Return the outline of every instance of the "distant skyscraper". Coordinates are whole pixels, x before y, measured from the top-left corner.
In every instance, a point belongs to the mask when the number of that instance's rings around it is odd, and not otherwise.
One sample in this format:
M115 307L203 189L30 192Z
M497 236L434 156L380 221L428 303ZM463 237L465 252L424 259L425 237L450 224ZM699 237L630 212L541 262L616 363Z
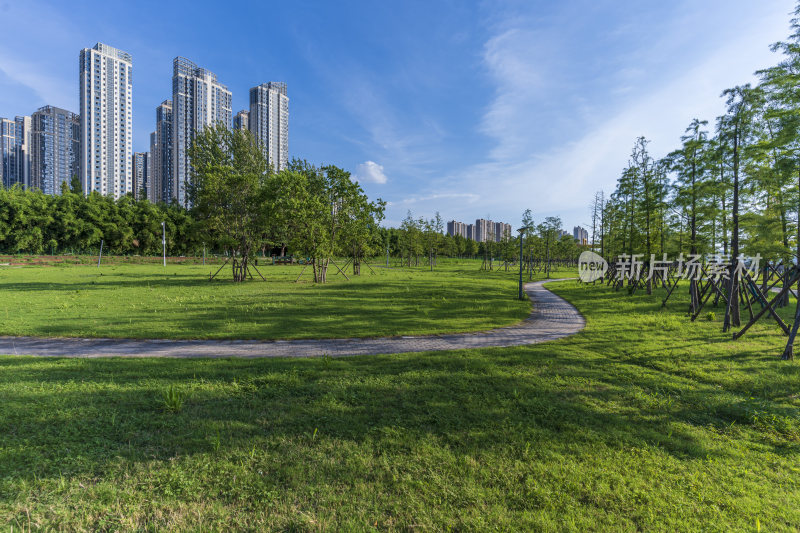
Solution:
M80 53L80 95L81 151L80 165L83 188L86 194L94 191L118 198L134 190L131 182L132 146L132 59L130 54L98 42L93 48L85 48Z
M43 106L31 115L31 186L51 195L61 194L64 182L69 188L73 176L80 176L81 138L81 125L79 116L67 110L52 106Z
M10 187L16 182L11 180L16 173L17 163L15 149L16 142L15 127L15 121L4 118L0 118L0 176L2 184L6 188Z
M154 143L151 147L151 167L152 171L149 177L148 196L151 202L171 202L173 187L173 117L174 119L172 100L165 100L156 108L156 127Z
M467 239L472 240L476 240L476 234L475 225L473 224L468 224L467 227L466 231Z
M189 150L197 132L202 131L205 127L220 122L230 130L232 126L232 93L223 85L219 83L215 74L197 66L186 58L176 57L173 62L173 114L172 147L173 169L170 199L176 199L183 206L189 206L187 184L190 179L191 165Z
M476 219L475 226L475 232L474 239L478 242L484 242L494 240L494 236L493 234L494 228L492 220Z
M152 184L154 172L154 156L156 149L156 132L150 132L150 155L148 158L148 180L147 184L145 188L145 193L144 198L145 198L152 202L154 201L152 197Z
M467 239L467 225L462 222L453 220L447 223L447 234L453 236L459 235Z
M247 110L240 110L235 116L233 120L233 129L247 130L249 127L248 119L249 113Z
M0 186L9 187L18 184L26 188L30 186L30 151L31 117L27 116L18 116L13 120L0 117Z
M501 222L495 222L494 225L494 235L493 235L495 242L500 242L507 236L511 237L511 225Z
M150 165L149 166L150 152L136 152L133 156L132 169L133 173L132 180L136 199L143 198L147 187L149 178L148 174Z
M579 245L584 245L588 244L588 231L580 226L575 226L573 229L573 237Z
M253 134L263 145L267 156L275 171L279 171L285 169L288 163L289 107L289 101L286 84L282 82L269 82L250 89L249 129Z

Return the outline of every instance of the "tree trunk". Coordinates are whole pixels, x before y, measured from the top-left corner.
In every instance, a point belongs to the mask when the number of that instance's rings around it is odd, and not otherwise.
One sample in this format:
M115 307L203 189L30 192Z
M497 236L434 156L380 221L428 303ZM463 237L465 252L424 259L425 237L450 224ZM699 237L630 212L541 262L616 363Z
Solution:
M732 327L736 327L740 326L739 288L739 281L736 266L738 261L739 249L739 176L738 124L734 131L733 158L734 183L733 192L732 221L731 250L731 258L729 287L728 294L728 303L723 328L724 333Z

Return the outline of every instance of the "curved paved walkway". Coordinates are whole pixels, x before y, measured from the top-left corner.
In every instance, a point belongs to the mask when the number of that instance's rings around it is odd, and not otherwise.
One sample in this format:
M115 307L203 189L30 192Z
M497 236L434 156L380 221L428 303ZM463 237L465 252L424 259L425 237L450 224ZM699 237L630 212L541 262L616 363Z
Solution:
M236 341L208 340L161 340L12 337L0 337L0 354L70 357L147 357L210 358L233 357L253 358L258 357L296 357L366 355L528 345L557 339L577 333L585 326L585 320L576 308L544 287L545 280L525 284L524 289L535 305L530 317L515 325L483 332L422 336L305 340L267 341L247 340Z

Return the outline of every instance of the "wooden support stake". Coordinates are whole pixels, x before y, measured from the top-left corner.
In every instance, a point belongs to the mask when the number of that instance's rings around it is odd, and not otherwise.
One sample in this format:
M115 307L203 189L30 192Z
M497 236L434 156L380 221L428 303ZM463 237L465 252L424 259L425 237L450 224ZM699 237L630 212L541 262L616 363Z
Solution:
M225 261L222 265L214 274L210 276L209 281L213 280L217 275L225 266L229 261L230 260L230 256L228 257L227 257Z
M297 283L303 274L309 263L305 263L301 271L299 276L296 278L295 283Z
M733 339L735 340L743 336L746 332L764 313L768 311L778 324L786 335L790 334L789 328L777 314L774 310L773 307L784 295L787 288L798 278L798 274L795 272L792 276L789 284L785 284L783 289L763 308L739 331L733 334ZM751 279L749 274L745 273L745 276L749 279Z

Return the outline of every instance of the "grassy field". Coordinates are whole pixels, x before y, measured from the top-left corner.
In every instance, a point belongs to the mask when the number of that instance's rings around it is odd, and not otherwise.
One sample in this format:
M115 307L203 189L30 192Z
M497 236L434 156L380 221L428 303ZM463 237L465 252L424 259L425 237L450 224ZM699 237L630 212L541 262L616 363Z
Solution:
M290 360L77 360L0 357L0 527L19 529L252 531L385 530L797 531L800 523L800 365L776 360L784 341L768 323L736 343L720 333L720 319L687 324L683 301L675 300L662 312L658 296L628 295L562 281L555 289L578 306L587 318L587 330L569 339L528 347L334 359ZM186 398L165 405L164 394L171 390Z
M513 272L479 272L480 261L442 260L435 273L425 268L404 269L362 268L363 274L348 281L333 268L326 285L311 284L309 268L300 283L295 283L302 266L268 266L260 268L269 281L232 283L227 269L220 273L220 281L208 282L209 273L219 268L199 265L166 265L119 264L107 266L0 267L0 335L189 339L283 339L412 335L484 330L517 322L529 314L530 304L515 299L516 283Z

